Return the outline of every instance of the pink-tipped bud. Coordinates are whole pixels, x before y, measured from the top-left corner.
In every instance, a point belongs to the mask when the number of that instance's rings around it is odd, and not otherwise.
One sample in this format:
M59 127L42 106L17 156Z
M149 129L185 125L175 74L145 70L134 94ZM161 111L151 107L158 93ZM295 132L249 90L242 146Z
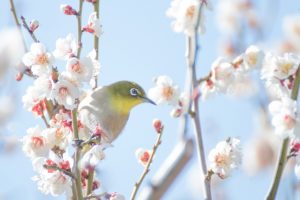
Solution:
M16 74L16 81L21 81L23 77L23 73L19 72Z
M31 32L34 32L39 26L39 21L35 20L32 20L29 25L29 28Z
M155 129L157 133L161 133L163 129L163 126L161 120L158 119L154 119L153 122L153 126Z
M69 5L64 4L60 6L61 11L66 15L77 15L77 11L74 9Z
M146 166L147 165L152 154L152 151L150 150L148 150L140 148L136 150L135 155L136 153L136 157L138 161L138 162L144 166Z
M294 153L298 154L300 151L300 141L298 140L293 140L290 145L291 145L291 151Z
M175 108L173 109L172 109L170 113L171 117L176 118L180 117L181 116L183 112L182 108Z

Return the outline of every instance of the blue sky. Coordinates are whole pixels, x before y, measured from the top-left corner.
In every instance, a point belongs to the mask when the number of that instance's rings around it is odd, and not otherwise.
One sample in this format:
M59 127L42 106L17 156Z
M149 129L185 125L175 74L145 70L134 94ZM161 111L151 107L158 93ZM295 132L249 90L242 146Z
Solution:
M171 20L166 17L165 13L171 2L155 0L151 1L135 0L123 1L111 0L109 1L101 1L100 16L104 32L100 39L100 61L102 66L99 78L99 84L104 85L120 80L130 80L139 83L147 90L153 86L152 78L159 75L169 75L183 90L185 75L185 38L183 34L174 33L170 26ZM100 167L102 185L110 191L116 191L129 197L134 184L144 169L138 163L133 152L139 147L151 148L156 136L151 124L153 118L161 118L165 125L165 131L162 144L159 149L150 172L143 185L147 185L154 173L179 141L178 129L178 120L169 117L170 106L153 106L148 104L139 106L132 111L129 121L123 133L114 143L114 147L106 151L106 158ZM218 96L208 101L200 104L201 121L203 129L206 153L218 142L229 136L238 136L244 144L255 130L257 126L254 119L257 115L256 106L252 100L244 99L240 100L223 96ZM45 44L50 51L54 50L56 38L64 37L69 33L76 35L76 21L74 17L64 16L59 9L59 5L65 3L77 7L77 1L73 0L22 0L16 0L18 13L24 15L26 19L37 19L40 23L40 27L36 33L40 41ZM44 195L39 193L35 183L30 180L34 173L29 159L25 157L19 148L14 154L0 154L0 161L2 165L0 175L3 179L0 189L0 199L46 199ZM229 179L225 180L224 190L230 199L263 199L271 179L272 170L262 173L255 177L249 177L237 169ZM206 33L200 36L201 51L198 59L197 72L200 77L206 75L212 62L218 55L218 46L221 39L221 34L217 29L215 23L215 15L214 10L206 13ZM260 7L271 14L262 16L275 17L267 20L273 23L272 30L268 35L268 43L272 44L275 39L282 36L281 25L283 16L292 13L299 13L299 6L292 0L282 1L270 3L259 3ZM13 92L18 96L17 107L17 112L11 123L15 126L13 132L8 131L4 134L15 134L22 138L28 128L40 122L22 108L21 98L31 81L27 77L21 83L13 83L14 87ZM193 159L163 199L202 199L192 195L189 179L190 170L198 167L197 159ZM1 10L0 29L14 25L9 9L8 1L0 1ZM92 49L92 35L84 34L82 56ZM83 25L87 20L87 16L92 10L92 6L87 3L84 7ZM273 5L276 9L277 15L272 12L266 5ZM26 35L28 46L31 42L30 38ZM54 199L48 195L47 199Z

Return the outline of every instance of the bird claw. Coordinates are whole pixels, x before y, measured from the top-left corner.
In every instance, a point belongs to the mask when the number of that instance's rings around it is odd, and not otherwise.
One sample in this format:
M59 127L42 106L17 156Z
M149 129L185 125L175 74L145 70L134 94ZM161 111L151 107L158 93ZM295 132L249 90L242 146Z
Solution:
M81 147L83 142L85 141L80 139L76 139L72 141L74 142L73 145L75 147Z

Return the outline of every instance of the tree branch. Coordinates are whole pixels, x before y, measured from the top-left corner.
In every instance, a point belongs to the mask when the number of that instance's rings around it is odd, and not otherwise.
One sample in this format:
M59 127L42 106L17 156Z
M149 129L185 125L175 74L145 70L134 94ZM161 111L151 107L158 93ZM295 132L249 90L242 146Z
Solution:
M82 40L81 42L82 36L82 14L83 0L79 0L79 9L77 15L77 43L78 47L77 48L77 58L81 58L80 57L82 46Z
M161 138L163 133L163 129L160 133L157 133L158 135L155 143L152 149L152 153L146 166L145 167L143 172L141 176L137 182L136 183L133 189L130 199L133 200L135 199L137 192L141 185L145 177L148 173L150 171L150 167L152 163L153 158L155 155L158 147L161 143Z
M287 162L287 155L289 144L289 138L286 138L282 143L279 157L278 158L277 166L276 169L272 183L272 184L266 198L266 200L274 200L278 189L282 174L284 170L285 165ZM296 101L298 97L300 80L300 71L299 66L297 71L296 76L293 87L292 91L291 98Z

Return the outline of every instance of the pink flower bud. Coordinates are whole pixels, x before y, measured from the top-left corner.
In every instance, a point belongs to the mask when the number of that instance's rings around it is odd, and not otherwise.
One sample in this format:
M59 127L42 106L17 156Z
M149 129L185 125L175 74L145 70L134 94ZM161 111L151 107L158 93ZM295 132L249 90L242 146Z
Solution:
M18 72L16 76L16 81L21 81L23 77L23 73L19 72Z
M140 148L136 150L136 158L138 159L139 163L140 163L144 166L146 166L149 161L150 158L152 154L152 151L151 150L147 150Z
M29 28L31 32L34 32L39 26L39 22L36 20L32 20L30 23Z
M60 6L60 8L65 15L77 15L77 11L74 9L69 5L64 4Z
M161 133L163 128L163 126L161 120L157 119L154 119L153 122L153 126L155 129L157 133Z

